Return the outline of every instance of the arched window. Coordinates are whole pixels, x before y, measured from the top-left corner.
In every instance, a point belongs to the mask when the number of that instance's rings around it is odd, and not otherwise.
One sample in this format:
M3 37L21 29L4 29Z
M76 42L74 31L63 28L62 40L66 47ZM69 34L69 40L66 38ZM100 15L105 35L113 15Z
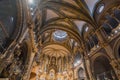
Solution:
M111 31L112 33L112 28L107 24L105 23L101 26L103 26L103 28L107 35L110 35Z
M91 44L92 44L90 39L89 41L88 39L87 44L88 45L86 45L88 49L88 51L92 50L90 49L93 48Z
M95 35L93 36L92 37L95 45L99 44L98 43L98 39L96 35Z
M75 56L74 61L74 65L75 67L79 65L81 62L81 57L82 59L80 52L78 51Z
M107 15L106 16L107 21L108 19L108 24L111 25L112 28L116 28L117 27L119 23L116 21L118 20L116 20L111 16L109 14Z
M103 5L105 4L100 4L97 9L97 13L99 14L103 11L105 6Z
M117 8L114 12L114 16L120 21L120 10L118 9Z
M85 78L84 69L82 68L81 67L78 71L78 80L84 80Z
M116 76L112 67L110 64L110 63L107 57L103 56L100 56L96 58L94 62L94 66L93 64L94 68L94 74L96 78L96 80L118 80L116 77Z

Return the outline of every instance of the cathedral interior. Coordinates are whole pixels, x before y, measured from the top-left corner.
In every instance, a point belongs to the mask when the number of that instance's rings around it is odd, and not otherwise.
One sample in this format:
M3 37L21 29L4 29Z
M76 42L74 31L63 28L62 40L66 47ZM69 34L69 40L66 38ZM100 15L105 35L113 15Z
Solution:
M0 80L120 80L120 0L0 0Z

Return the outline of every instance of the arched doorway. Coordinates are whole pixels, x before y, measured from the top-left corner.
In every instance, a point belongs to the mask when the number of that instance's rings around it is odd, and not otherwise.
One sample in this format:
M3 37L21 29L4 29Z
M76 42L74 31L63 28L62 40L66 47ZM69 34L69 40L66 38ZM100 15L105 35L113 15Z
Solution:
M82 69L81 67L78 71L78 80L85 80L85 75L83 67Z
M109 60L104 56L100 56L96 58L94 62L94 73L96 80L117 80L117 79L115 75L114 71L111 65L110 64Z

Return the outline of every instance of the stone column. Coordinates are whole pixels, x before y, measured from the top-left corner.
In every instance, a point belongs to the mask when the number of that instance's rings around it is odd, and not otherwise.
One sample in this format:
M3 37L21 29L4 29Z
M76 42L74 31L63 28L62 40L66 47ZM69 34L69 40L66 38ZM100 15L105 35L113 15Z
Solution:
M86 60L86 59L83 55L83 64L85 71L85 73L84 71L86 78L85 76L85 80L89 80L90 79L89 74L87 68L85 60Z
M89 77L88 75L88 80L95 80L92 74L92 72L90 62L89 58L85 58L85 62L87 70Z
M36 53L32 53L31 56L30 61L29 61L27 70L24 76L23 75L23 80L29 80L31 71L33 61L35 54Z

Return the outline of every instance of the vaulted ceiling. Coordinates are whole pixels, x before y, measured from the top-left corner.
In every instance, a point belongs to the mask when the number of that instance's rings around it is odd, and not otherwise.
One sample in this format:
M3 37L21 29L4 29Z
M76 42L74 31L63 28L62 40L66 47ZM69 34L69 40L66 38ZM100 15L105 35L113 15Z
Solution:
M110 18L112 17L114 13L114 17L117 16L116 19L119 20L119 11L119 7L115 7L115 11L113 11L111 16L108 8L111 8L114 10L113 6L118 6L119 4L119 0L114 0L116 1L111 0L107 3L108 0L23 0L0 0L0 53L4 53L0 55L0 60L2 64L0 66L5 63L8 64L2 66L3 68L8 65L12 65L13 64L17 66L16 70L18 70L18 68L27 64L30 68L33 62L37 63L41 68L43 72L40 73L44 73L45 69L47 71L51 69L51 68L55 68L57 72L63 72L75 68L74 65L79 65L82 61L83 56L87 57L90 56L89 53L94 47L95 49L94 50L103 46L101 44L104 39L102 41L101 37L103 37L101 33L103 28L103 32L108 33L117 26L119 22L118 22ZM108 28L114 26L109 32ZM103 26L106 22L109 26ZM2 70L2 68L0 68L0 73ZM112 2L114 2L114 3L111 7ZM5 61L3 60L7 60L7 62ZM68 63L67 65L66 67L66 63ZM20 59L20 64L19 62ZM73 64L76 63L78 64Z
M35 21L35 25L36 37L38 40L38 42L43 49L43 45L47 46L46 47L45 49L49 46L51 45L49 44L56 45L57 43L57 47L61 45L60 44L62 45L70 51L72 48L73 50L73 52L68 52L71 53L76 53L77 49L79 52L79 48L81 50L83 49L84 39L86 35L85 34L92 30L94 30L96 24L92 15L94 10L94 7L96 3L98 0L58 0L35 0L37 1L32 0L28 0L29 5L31 13L33 17L33 21ZM15 30L16 32L20 29L17 27L15 27L15 25L20 26L16 24L19 23L20 23L21 19L20 17L17 17L17 15L22 15L21 10L17 10L16 8L17 8L16 2L14 2L11 0L7 1L1 0L0 3L1 4L0 7L1 8L0 15L0 29L2 34L3 32L3 35L1 35L2 42L5 42L7 38L11 37L11 40L14 35L16 36L17 34L12 35ZM67 37L62 41L60 39L61 35L63 35L61 31L60 33L59 30L66 32ZM53 51L57 49L54 46L51 50L50 48L49 50ZM56 33L60 36L54 36L53 34L57 31L59 31ZM63 50L63 47L61 47L63 51L64 51L68 53L67 51ZM59 54L57 51L57 54L61 55L63 54ZM60 53L63 53L61 50ZM20 7L19 5L18 8ZM2 46L4 46L3 44ZM50 52L52 53L54 52ZM3 36L4 35L6 36Z
M72 56L72 58L75 58L77 54L77 52L82 53L82 51L84 48L85 44L84 44L86 36L90 33L88 32L94 31L95 27L96 27L96 23L93 17L93 13L95 5L98 1L99 0L40 0L33 2L35 1L30 0L31 2L30 6L31 14L34 18L34 13L35 14L37 15L35 19L36 31L38 33L36 33L39 43L41 47L41 55L44 55L41 57L50 56L48 57L53 58L55 57L56 59L62 57L62 58L70 56ZM38 5L35 7L34 3ZM63 36L67 35L66 36L66 37ZM71 61L74 62L74 60ZM37 9L34 9L35 8Z
M41 0L37 2L32 1L34 2L33 3L39 4L37 6L37 10L35 11L38 11L37 15L40 15L39 19L36 20L36 24L39 28L36 30L42 35L44 34L44 37L46 37L45 39L42 40L46 40L47 39L47 36L46 36L45 35L47 32L52 39L53 37L51 36L54 31L58 30L62 30L66 32L67 32L67 33L70 37L68 38L69 40L72 39L78 43L76 44L82 45L80 46L81 48L83 47L82 44L84 43L85 33L89 31L94 30L95 26L96 25L93 17L92 14L94 10L94 7L96 3L98 0L95 1L91 0ZM33 7L31 3L30 7L31 5L31 10L32 14L35 14L34 11L32 13ZM51 40L48 41L51 43ZM92 2L94 3L91 3ZM42 37L43 39L43 36Z

